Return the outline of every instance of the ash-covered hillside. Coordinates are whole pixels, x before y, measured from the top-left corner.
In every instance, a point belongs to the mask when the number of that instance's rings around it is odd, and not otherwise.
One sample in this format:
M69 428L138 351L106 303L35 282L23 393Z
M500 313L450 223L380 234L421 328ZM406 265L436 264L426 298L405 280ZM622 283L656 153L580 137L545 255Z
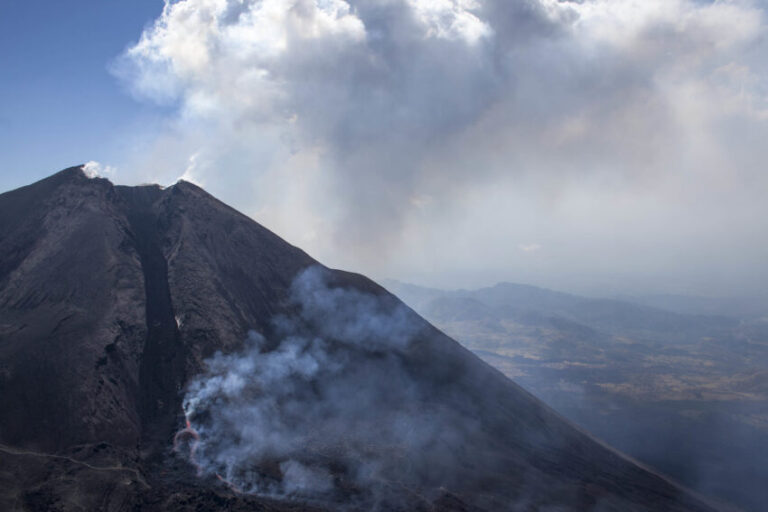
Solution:
M589 438L525 391L419 317L388 292L363 276L327 269L299 250L193 185L125 187L86 177L78 166L0 196L0 504L2 510L528 510L712 511L698 498Z

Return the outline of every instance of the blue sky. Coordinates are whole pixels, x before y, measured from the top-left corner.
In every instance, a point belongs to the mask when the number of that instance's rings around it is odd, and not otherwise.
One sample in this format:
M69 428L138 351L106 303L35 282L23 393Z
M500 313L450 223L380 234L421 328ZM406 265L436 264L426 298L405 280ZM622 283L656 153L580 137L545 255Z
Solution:
M120 160L122 155L133 150L129 144L144 123L150 130L158 122L159 108L150 104L137 102L109 72L108 66L132 42L137 40L144 26L160 14L163 4L161 0L128 0L24 1L11 0L0 2L0 190L12 189L44 177L66 166L79 164L91 160L107 161Z

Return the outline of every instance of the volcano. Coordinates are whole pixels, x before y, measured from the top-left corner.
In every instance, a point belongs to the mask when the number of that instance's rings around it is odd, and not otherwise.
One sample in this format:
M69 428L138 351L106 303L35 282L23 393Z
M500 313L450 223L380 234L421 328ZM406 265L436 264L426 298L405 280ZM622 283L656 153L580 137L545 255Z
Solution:
M577 430L548 407L415 314L383 288L361 275L325 268L301 250L184 180L170 187L150 186L127 187L84 175L82 167L73 167L0 197L0 510L223 510L626 511L711 511L715 507Z

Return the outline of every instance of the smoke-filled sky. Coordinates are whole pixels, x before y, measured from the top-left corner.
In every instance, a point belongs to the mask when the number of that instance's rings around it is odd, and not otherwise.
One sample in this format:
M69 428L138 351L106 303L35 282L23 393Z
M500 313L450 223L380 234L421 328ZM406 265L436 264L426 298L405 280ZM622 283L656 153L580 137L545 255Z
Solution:
M768 277L768 48L768 1L755 0L183 0L163 4L144 0L109 9L91 0L51 17L61 37L49 36L43 8L21 17L22 6L2 6L2 60L30 72L0 76L0 91L35 91L28 94L2 95L0 115L2 189L21 185L68 165L98 159L119 183L194 181L329 265L424 284L451 287L484 285L507 280L591 293L668 293L743 295L763 293ZM60 62L42 58L51 48L72 50L83 71L70 90L45 75L45 69L60 69L66 86L69 74ZM44 116L70 112L66 122Z

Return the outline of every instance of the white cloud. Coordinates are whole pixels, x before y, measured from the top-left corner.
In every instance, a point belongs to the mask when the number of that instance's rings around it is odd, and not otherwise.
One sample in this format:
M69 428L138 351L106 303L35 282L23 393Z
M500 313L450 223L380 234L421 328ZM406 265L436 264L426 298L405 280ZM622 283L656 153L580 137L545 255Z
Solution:
M482 267L501 279L524 261L509 261L518 241L535 235L541 244L559 250L541 261L557 273L587 274L636 262L625 227L615 221L623 215L652 247L682 234L683 248L676 258L695 262L702 251L712 253L715 238L729 237L731 247L749 247L747 227L718 231L722 219L768 218L757 190L768 186L762 164L768 156L762 140L768 135L768 80L765 13L763 4L746 0L707 2L688 0L524 0L184 0L167 3L161 16L123 56L117 69L137 95L179 107L175 126L144 165L155 170L157 158L170 166L168 180L185 170L219 194L330 263L378 273L406 273L438 263L424 256L436 250L445 274L464 267ZM580 244L586 233L598 233L605 245L589 243L600 256L585 252ZM469 253L452 243L463 238L479 249ZM614 197L623 197L631 207L616 214ZM712 274L715 263L700 264L701 279ZM690 228L701 221L713 227L707 234ZM611 263L597 261L611 252L622 256ZM645 270L661 273L665 258ZM684 204L685 216L666 223L657 220L679 215ZM201 154L190 172L186 157Z
M488 23L479 19L473 11L479 10L479 2L472 0L423 0L410 3L416 17L426 29L425 37L435 37L449 39L461 39L470 44L476 43L481 39L492 34L492 30Z

